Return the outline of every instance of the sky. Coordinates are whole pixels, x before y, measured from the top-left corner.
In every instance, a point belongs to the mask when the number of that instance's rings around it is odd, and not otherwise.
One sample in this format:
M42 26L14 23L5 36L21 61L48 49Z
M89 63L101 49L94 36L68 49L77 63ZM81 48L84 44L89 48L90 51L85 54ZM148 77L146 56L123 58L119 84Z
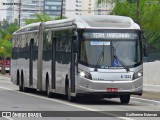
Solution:
M6 9L7 6L5 6L2 4L8 0L0 0L0 21L2 21L5 17L6 19L6 10L2 10L5 9Z

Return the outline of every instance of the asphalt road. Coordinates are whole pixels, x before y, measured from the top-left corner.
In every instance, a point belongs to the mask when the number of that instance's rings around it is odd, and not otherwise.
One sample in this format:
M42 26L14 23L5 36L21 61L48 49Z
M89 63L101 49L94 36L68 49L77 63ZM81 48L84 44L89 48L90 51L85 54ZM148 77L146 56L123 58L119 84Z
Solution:
M61 96L57 96L57 98L48 98L44 95L43 94L38 92L26 93L21 92L18 90L18 86L13 85L10 81L10 77L9 79L8 76L0 76L0 111L20 111L18 112L27 111L34 111L38 112L38 111L42 112L42 111L51 115L55 114L55 117L37 118L30 118L28 119L31 120L45 120L43 119L52 120L83 120L81 119L86 120L84 119L91 120L104 120L108 119L115 120L119 119L130 120L144 120L144 119L148 120L152 119L159 120L160 117L135 117L135 114L140 116L141 112L137 112L137 113L134 111L142 111L142 114L147 113L145 112L152 114L157 114L157 111L160 116L160 92L154 92L152 93L144 92L143 96L139 97L135 96L132 97L130 102L128 105L124 105L120 104L120 100L118 99L109 99L87 100L83 100L77 103L71 103L67 101L65 97ZM23 118L11 117L13 118L8 117L4 118L1 117L0 120L20 120ZM126 117L121 115L121 114L125 114L127 116L131 115L133 117ZM107 115L108 116L113 116L111 117L103 117ZM48 112L44 111L52 111L52 113ZM24 118L22 119L27 120L28 118ZM119 112L121 111L126 111L124 112ZM82 117L77 117L79 116L84 116ZM92 112L95 111L97 112ZM113 111L115 112L110 112Z

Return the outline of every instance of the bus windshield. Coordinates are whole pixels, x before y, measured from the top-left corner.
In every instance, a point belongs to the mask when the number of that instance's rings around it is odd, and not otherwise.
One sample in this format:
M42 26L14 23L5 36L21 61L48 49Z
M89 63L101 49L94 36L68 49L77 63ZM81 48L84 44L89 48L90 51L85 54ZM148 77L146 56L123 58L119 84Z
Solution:
M132 67L137 65L141 63L141 59L140 42L137 40L97 40L99 39L95 40L90 39L86 40L82 40L81 42L80 53L80 62L85 65L92 67L103 68L115 67L124 68L124 65L127 66L128 67ZM121 64L124 63L124 64L125 65ZM114 57L115 56L117 57Z

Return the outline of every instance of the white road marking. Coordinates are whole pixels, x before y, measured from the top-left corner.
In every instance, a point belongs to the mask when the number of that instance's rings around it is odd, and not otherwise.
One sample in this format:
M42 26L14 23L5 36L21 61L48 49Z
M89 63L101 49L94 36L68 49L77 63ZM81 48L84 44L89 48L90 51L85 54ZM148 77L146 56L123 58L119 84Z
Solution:
M9 80L11 78L9 77L0 76L0 79L4 79L7 80L5 79Z
M141 100L145 101L154 102L160 104L160 101L152 100L141 98L132 97L130 98Z
M63 101L49 98L41 96L39 96L27 93L16 91L8 88L2 87L0 87L0 89L3 89L11 91L18 93L19 93L30 96L37 97L38 98L47 100L59 103L74 107L86 110L91 111L96 111L100 113L105 114L109 116L112 116L119 119L126 120L133 120L135 119L124 117L120 117L115 114L109 113L100 112L102 111L100 110L94 109L85 107L78 105L73 104L75 103L70 103Z
M15 120L10 117L3 117L9 120Z
M150 89L145 89L142 91L151 92L160 92L160 90Z

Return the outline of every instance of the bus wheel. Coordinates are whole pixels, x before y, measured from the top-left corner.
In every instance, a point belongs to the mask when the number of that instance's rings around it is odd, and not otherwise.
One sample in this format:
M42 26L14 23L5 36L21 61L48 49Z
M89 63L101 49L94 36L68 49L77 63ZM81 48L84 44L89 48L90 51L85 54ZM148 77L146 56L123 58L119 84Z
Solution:
M21 82L19 84L19 91L23 92L24 90L24 83L22 79Z
M19 83L19 91L21 91L22 93L23 89L22 84L21 86Z
M21 82L20 84L20 79L19 72L17 72L17 85L19 85L19 91L23 91L23 88Z
M76 97L71 96L71 88L70 90L69 86L67 86L67 98L69 102L75 102L76 101Z
M25 87L24 82L22 79L22 91L24 92L28 92L28 89Z
M20 78L21 82L21 88L23 92L28 92L28 90L25 86L24 82L23 71L21 74L21 80Z
M122 104L128 104L130 100L130 95L122 95L121 97L120 95L120 100Z
M50 87L49 82L47 82L46 87L46 93L49 98L52 98L53 96L51 92L49 91L51 91Z

